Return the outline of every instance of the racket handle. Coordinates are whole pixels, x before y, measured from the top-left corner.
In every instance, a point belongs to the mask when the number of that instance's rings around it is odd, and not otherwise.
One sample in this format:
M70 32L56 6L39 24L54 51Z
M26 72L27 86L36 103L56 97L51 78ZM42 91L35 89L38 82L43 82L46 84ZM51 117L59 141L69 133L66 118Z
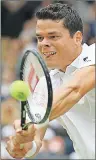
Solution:
M22 101L21 104L21 124L22 130L25 125L26 121L26 108L25 110L26 105L26 101Z
M25 154L25 158L31 157L36 153L37 147L36 142L34 141L32 141L32 149L28 151L26 155Z

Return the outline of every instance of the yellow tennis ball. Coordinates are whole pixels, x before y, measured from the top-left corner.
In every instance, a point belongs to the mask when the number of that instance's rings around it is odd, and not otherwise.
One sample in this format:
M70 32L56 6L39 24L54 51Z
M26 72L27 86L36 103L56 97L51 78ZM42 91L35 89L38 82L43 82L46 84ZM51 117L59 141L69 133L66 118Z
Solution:
M14 81L11 85L10 88L10 92L11 96L17 100L24 101L26 101L28 96L30 95L30 90L28 85L25 81L17 80L18 81Z

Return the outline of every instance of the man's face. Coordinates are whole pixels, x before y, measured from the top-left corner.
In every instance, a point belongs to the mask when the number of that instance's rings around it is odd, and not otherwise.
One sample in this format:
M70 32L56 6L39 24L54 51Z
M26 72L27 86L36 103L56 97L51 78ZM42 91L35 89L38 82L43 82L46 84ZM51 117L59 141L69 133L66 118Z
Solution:
M38 49L40 53L41 53L49 68L56 68L64 70L66 67L67 66L71 63L72 59L74 60L75 57L73 56L76 56L75 53L78 47L76 40L76 35L73 36L73 39L70 35L68 29L64 28L62 20L58 21L54 20L55 21L51 20L47 19L49 20L37 20L36 30L37 42Z

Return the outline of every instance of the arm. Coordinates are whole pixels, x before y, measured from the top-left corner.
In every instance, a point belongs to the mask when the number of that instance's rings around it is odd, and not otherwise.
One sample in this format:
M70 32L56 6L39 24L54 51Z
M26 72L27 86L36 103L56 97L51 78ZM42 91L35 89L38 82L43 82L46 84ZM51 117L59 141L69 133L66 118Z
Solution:
M88 66L90 67L85 67L78 70L73 76L71 80L71 81L67 82L69 83L65 85L63 85L58 89L57 90L56 92L55 90L53 101L53 106L52 111L50 115L50 121L57 118L65 113L73 107L87 92L91 90L95 87L95 66ZM46 131L47 127L46 128L42 128L38 131L41 133L41 138L42 140ZM38 136L38 132L37 130L37 134Z
M53 100L53 104L52 111L50 115L50 121L57 118L65 113L73 107L86 93L95 87L95 66L88 66L90 67L85 67L78 70L73 76L71 80L71 81L67 82L69 83L65 85L61 85L61 87L55 91ZM39 129L41 140L42 140L46 131L47 127L45 128L43 128ZM37 130L36 139L37 139L38 132ZM37 152L38 154L38 151Z
M54 94L53 102L53 106L52 111L50 115L50 121L57 118L58 117L62 115L72 108L87 92L94 88L95 84L95 67L93 66L89 66L91 67L86 67L81 69L73 75L73 77L71 81L69 81L67 85L62 85ZM32 156L35 156L39 152L41 145L41 143L45 134L47 127L47 126L42 128L38 130L36 130L36 131L34 139L36 143L37 145L37 150L35 154ZM21 143L26 143L32 141L33 139L31 138L26 139L26 141L25 142L25 137L26 136L22 135L22 138L18 136L17 138L19 139L19 146L17 143L18 147L18 152L17 149L16 151L17 147L15 144L13 151L13 153L10 153L10 150L11 146L7 146L9 152L13 157L13 154L17 152L20 153L21 153L21 150L19 148ZM30 143L28 143L29 149L27 146L27 150L23 152L23 150L22 149L23 154L22 152L21 158L22 157L32 148L32 144ZM32 133L31 134L32 136ZM24 141L21 141L22 140ZM15 157L16 159L16 156Z
M39 153L40 147L41 149L43 139L46 132L48 126L44 126L46 127L41 128L37 130L36 129L36 134L34 138L35 143L36 141L37 149L34 155L31 155L33 156L29 158L33 158Z
M95 87L95 66L88 66L90 67L85 67L78 70L73 76L72 80L67 83L69 84L65 85L67 86L63 85L54 93L53 103L53 106L52 111L50 117L50 121L57 118L58 117L62 115L72 108L84 95Z

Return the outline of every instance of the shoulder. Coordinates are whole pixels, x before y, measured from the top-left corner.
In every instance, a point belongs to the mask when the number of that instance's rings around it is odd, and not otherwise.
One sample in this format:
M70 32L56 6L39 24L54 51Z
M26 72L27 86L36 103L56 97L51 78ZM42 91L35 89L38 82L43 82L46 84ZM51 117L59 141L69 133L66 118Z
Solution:
M95 63L95 44L93 44L89 46L85 44L84 43L83 48L80 58L80 61L79 68L86 67L92 65L96 64Z
M89 46L85 44L84 46L83 44L83 48L84 52L83 54L88 55L90 56L91 54L91 58L94 54L95 56L95 43Z

